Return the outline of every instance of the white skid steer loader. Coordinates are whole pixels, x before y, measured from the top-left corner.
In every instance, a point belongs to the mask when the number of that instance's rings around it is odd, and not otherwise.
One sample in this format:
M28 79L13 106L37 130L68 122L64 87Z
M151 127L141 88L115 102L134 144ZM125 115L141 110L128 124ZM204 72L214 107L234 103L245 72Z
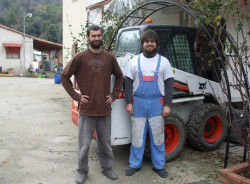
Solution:
M226 103L227 99L222 90L220 83L223 77L219 75L222 66L215 62L211 67L206 59L207 53L211 52L208 46L208 40L203 37L205 31L193 27L144 24L144 21L151 15L161 9L176 6L185 10L191 13L179 4L168 1L155 1L151 3L155 7L146 9L146 5L150 5L150 2L146 3L135 10L124 20L111 41L109 49L110 50L112 43L116 39L114 54L123 72L125 72L127 64L132 57L142 52L140 37L145 30L151 29L158 33L159 39L158 53L168 58L173 68L174 76L174 86L173 103L171 115L165 119L165 149L166 161L172 160L179 156L187 140L190 145L200 150L213 150L219 147L223 142L227 134L227 114ZM130 116L126 111L125 93L123 88L119 98L112 103L111 145L122 145L131 143L131 125ZM72 122L77 124L78 116L78 103L72 100ZM144 16L138 17L140 10L144 11ZM147 154L151 152L146 145ZM145 11L153 11L148 13L145 16ZM133 26L128 26L133 22Z

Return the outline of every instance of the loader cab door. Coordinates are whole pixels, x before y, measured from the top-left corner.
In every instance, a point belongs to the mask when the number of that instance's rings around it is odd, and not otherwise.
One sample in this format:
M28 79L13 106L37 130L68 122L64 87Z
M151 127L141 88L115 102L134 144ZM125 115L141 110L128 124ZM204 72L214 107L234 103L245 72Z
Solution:
M155 29L159 37L159 41L158 52L162 55L169 59L170 62L172 67L176 68L189 73L196 74L196 59L194 49L194 45L196 34L196 30L191 28L188 32L186 29L179 27L180 28L174 27L170 27L167 29Z

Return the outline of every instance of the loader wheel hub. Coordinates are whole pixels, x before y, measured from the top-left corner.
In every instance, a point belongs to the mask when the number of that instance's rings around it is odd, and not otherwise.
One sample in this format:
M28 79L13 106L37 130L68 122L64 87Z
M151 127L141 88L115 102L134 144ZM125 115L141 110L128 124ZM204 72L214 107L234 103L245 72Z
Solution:
M167 154L172 152L176 149L178 145L180 140L179 135L179 130L177 126L173 124L166 124L164 128L165 136L165 153Z
M206 132L210 132L212 129L212 125L210 124L206 124L205 127Z
M203 135L206 142L211 143L215 143L221 136L223 132L223 123L220 117L218 116L211 116L206 122L203 129Z

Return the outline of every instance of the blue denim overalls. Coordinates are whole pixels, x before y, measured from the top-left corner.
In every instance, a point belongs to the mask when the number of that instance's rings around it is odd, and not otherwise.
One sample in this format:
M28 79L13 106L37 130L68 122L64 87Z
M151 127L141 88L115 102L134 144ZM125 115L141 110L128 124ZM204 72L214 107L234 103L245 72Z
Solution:
M130 160L129 158L130 167L135 168L141 168L144 151L147 131L149 133L151 152L152 163L155 169L160 169L164 168L165 164L165 156L164 133L164 120L161 114L162 112L163 106L162 102L163 98L159 90L158 81L158 74L161 61L161 56L159 56L157 66L153 76L147 77L142 75L140 60L140 54L138 57L139 84L134 94L134 99L133 106L134 112L131 118L132 120L132 142L130 152Z

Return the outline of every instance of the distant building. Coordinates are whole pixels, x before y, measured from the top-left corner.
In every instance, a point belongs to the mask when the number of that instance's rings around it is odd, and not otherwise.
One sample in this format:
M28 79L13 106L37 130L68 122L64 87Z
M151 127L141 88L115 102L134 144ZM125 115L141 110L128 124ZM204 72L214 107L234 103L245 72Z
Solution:
M62 44L55 43L28 35L23 35L23 33L8 27L0 24L0 69L2 74L7 72L12 73L15 75L21 75L19 74L27 75L27 71L30 67L34 68L43 66L39 66L39 62L43 62L43 55L46 50L48 58L48 60L52 60L52 59L56 58L56 65L61 65L62 61L62 48L63 48ZM40 51L41 60L40 61L36 58L33 57L33 50Z

